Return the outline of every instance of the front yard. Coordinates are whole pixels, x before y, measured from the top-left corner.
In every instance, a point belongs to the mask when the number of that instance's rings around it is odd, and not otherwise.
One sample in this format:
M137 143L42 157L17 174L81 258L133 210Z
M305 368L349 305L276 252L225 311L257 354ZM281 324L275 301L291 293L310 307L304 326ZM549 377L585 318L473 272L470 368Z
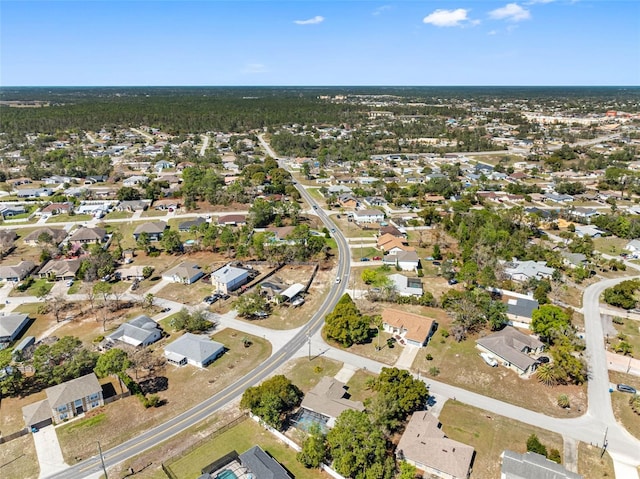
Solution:
M609 377L614 390L611 394L612 406L616 419L636 438L640 439L640 415L634 412L631 408L629 401L633 396L628 393L620 392L615 389L615 385L619 383L630 385L640 392L640 378L631 375L613 371L609 371Z

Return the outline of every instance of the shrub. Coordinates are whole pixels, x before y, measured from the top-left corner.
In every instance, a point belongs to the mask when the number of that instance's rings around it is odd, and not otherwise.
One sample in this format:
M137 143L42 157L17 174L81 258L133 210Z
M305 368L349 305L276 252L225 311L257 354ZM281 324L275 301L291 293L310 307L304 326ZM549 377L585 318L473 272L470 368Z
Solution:
M434 366L429 369L429 375L433 376L434 377L438 376L440 373L440 372L439 368Z
M441 332L442 337L444 338L448 338L450 334L448 330L446 329L442 329Z
M426 355L426 360L430 361L433 360L433 357L430 353Z
M540 454L546 457L547 455L547 451L546 446L543 445L535 434L531 434L527 440L526 444L528 452L532 452Z
M559 450L555 449L551 449L548 455L548 459L559 464L562 462L561 457Z
M565 409L570 407L570 401L569 397L565 394L560 394L557 399L557 402L558 406Z

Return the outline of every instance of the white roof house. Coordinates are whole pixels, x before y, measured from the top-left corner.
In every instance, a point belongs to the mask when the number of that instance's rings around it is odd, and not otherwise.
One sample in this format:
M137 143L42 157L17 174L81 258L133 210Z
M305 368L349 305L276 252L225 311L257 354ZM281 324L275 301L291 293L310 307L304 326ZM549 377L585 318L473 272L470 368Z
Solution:
M402 296L414 296L421 297L423 294L423 290L422 281L418 278L410 278L406 276L399 274L388 275L388 279L393 282L396 292Z
M205 367L219 357L224 353L224 345L210 339L206 336L197 335L190 333L185 334L163 348L165 355L168 361L179 366L190 364L201 368Z
M366 209L364 210L358 210L354 211L353 216L355 222L362 223L379 223L384 221L384 213L379 210L375 209Z
M521 261L513 260L515 261L508 262L504 264L505 269L504 270L505 274L511 279L515 281L527 281L532 278L542 279L551 277L555 271L555 269L547 266L545 261Z
M247 282L249 275L249 271L244 269L228 265L226 265L211 274L212 285L219 291L227 293L236 289Z
M0 342L9 342L15 340L16 338L27 325L29 321L29 318L27 314L21 314L17 313L15 314L9 314L4 316L0 316Z

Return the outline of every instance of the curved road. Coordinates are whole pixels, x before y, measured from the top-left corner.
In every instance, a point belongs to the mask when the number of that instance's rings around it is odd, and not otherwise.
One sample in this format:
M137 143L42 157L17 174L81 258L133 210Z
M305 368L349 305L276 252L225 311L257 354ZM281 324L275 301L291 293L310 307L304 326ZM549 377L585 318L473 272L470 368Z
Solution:
M334 283L328 296L311 319L286 345L248 374L232 385L208 399L168 421L145 432L103 453L105 465L108 468L135 456L157 445L205 419L219 409L240 396L249 387L256 385L272 374L306 344L309 338L321 329L325 315L331 311L342 295L348 283L350 267L350 255L346 239L308 193L300 185L296 185L301 195L314 209L327 228L335 230L334 237L338 245L339 257L336 277L341 278L341 283ZM59 479L81 479L101 471L101 465L99 456L95 456L48 477Z

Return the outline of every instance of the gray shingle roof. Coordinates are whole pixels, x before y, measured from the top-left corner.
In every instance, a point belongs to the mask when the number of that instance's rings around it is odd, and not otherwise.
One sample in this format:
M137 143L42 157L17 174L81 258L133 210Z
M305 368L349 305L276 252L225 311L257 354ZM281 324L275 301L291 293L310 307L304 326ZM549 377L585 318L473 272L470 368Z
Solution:
M239 459L243 466L247 467L254 475L255 479L291 479L291 476L287 472L282 465L281 465L258 446L254 446L254 447L239 455Z
M174 356L180 356L191 360L198 363L204 363L208 360L224 351L224 345L212 340L205 336L196 335L191 333L185 333L185 334L166 346L165 347L165 352Z
M5 316L0 316L0 337L8 337L13 339L20 331L25 326L28 321L28 314L10 314Z
M95 374L92 373L49 388L45 390L49 404L54 410L60 406L91 395L95 393L100 393L102 389Z
M530 452L523 454L508 450L504 450L501 470L503 479L582 479L583 476L569 471L561 465L549 460L542 455Z
M480 339L476 341L481 346L514 365L524 371L534 364L536 360L522 352L525 348L536 349L543 347L543 343L531 336L525 334L512 327L508 326L502 330Z
M111 341L119 340L132 345L137 346L144 343L149 339L155 335L159 337L162 333L157 323L146 315L141 315L126 323L121 324L119 328L113 333L107 336Z

